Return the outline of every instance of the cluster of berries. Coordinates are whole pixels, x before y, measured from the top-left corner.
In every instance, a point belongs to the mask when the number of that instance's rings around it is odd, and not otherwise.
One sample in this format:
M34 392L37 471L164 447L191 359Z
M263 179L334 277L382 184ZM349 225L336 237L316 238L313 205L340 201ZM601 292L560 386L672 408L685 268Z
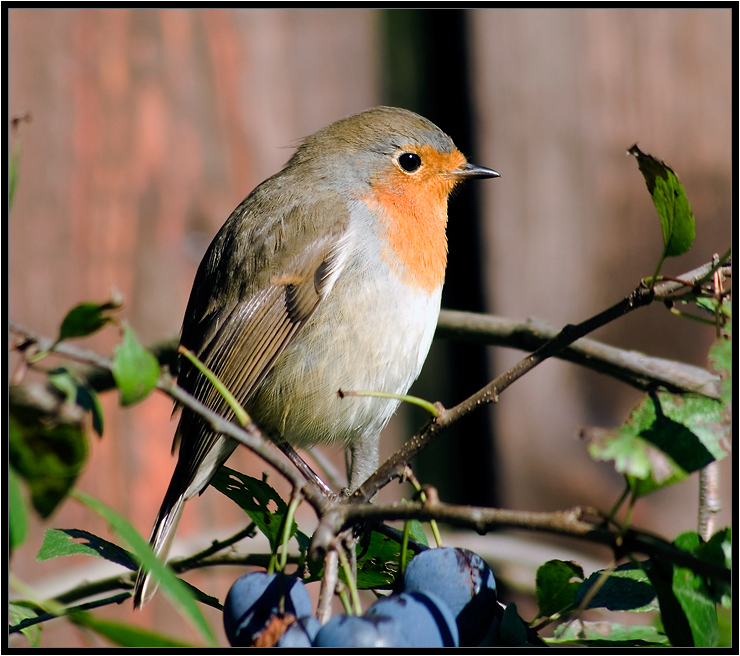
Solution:
M437 548L423 551L411 560L404 574L402 591L380 598L362 615L335 615L324 626L312 615L310 598L301 580L294 576L252 572L238 579L228 593L224 608L224 623L227 636L232 646L325 647L438 647L490 645L495 643L497 602L495 579L490 569L480 556L468 550L456 548Z

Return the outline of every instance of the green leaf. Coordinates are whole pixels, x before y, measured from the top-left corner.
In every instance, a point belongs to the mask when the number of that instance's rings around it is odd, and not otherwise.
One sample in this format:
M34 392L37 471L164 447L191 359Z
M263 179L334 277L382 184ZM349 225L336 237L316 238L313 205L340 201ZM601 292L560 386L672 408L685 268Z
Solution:
M638 625L624 625L604 621L592 622L574 620L555 629L553 638L547 641L551 644L578 644L582 646L601 647L614 647L623 648L629 646L647 646L657 644L668 644L668 637L654 627Z
M550 560L539 567L536 576L536 593L540 616L547 617L572 607L576 592L584 578L583 568L577 563L573 561Z
M11 410L9 421L9 459L19 475L25 479L28 485L33 506L42 517L47 518L65 497L73 485L86 460L88 452L87 440L80 426L75 424L54 424L42 422L38 416L21 416Z
M108 640L113 644L125 647L138 647L157 648L161 647L194 648L198 646L171 637L148 631L132 625L98 619L89 612L75 612L68 616L73 623L91 630Z
M9 602L8 607L8 618L10 626L15 626L24 620L37 617L38 613L33 609L22 603ZM41 632L41 624L34 624L20 630L20 632L28 639L30 646L35 648L40 646Z
M731 528L727 527L719 530L706 542L701 542L693 553L699 558L710 563L731 569L731 555L732 549ZM731 586L729 582L715 579L705 579L704 582L708 592L713 600L728 608L731 608Z
M38 562L64 556L77 555L81 554L98 556L132 570L138 569L138 563L131 553L113 543L86 531L78 529L46 529L44 537L44 542L37 556ZM74 542L75 538L86 542Z
M716 647L720 638L716 602L723 589L729 592L729 586L723 582L711 581L687 568L677 566L670 562L654 559L644 562L643 566L657 593L664 627L672 645L678 647L694 646L699 647ZM725 544L729 544L730 535L721 530L713 543L704 543L696 532L687 532L680 535L674 542L676 546L702 558L725 560Z
M102 436L104 425L104 420L102 407L97 394L89 385L81 380L71 371L65 367L60 367L48 373L49 382L62 392L65 396L67 403L76 404L91 413L92 425L97 435Z
M48 379L51 384L64 394L66 403L75 404L77 393L77 382L74 378L72 373L65 367L61 367L48 372Z
M656 591L664 630L668 637L671 645L675 647L687 647L694 646L692 634L686 615L672 588L673 574L673 565L667 561L651 561L643 562L644 569Z
M420 521L416 520L411 520L409 534L412 539L421 544L428 547L429 546L427 538L422 525Z
M281 525L287 509L287 505L275 490L266 482L246 475L226 467L222 466L210 482L213 487L233 501L243 509L261 532L267 537L273 554L281 542ZM291 537L296 535L297 527L294 523Z
M400 572L400 560L401 546L400 542L373 530L367 543L361 541L357 556L357 589L389 589L395 584ZM411 560L413 552L407 548L407 562Z
M526 646L527 642L527 630L524 622L517 612L516 604L513 602L507 605L504 610L499 631L501 640L505 646Z
M124 323L122 344L116 347L112 367L112 373L119 389L121 405L125 406L139 402L149 394L156 386L159 375L159 364L155 356L141 345L130 326Z
M21 546L27 537L28 529L28 515L26 506L27 504L22 488L20 477L14 467L10 465L7 470L8 476L8 519L9 533L8 540L11 553L16 549Z
M215 636L194 599L191 590L168 567L157 559L147 542L125 519L101 502L75 489L72 494L75 498L90 508L106 520L116 534L127 542L136 558L151 574L158 583L162 592L167 596L180 613L190 621L211 646L216 646Z
M706 543L696 532L690 531L680 534L674 541L675 546L690 552L695 556L705 561L721 567L731 568L731 531L729 527L717 531ZM703 576L685 568L678 574L682 591L691 596L697 595L702 599L702 603L697 606L693 603L691 608L697 608L704 613L708 612L706 607L719 603L730 606L731 602L731 586L729 582L720 579ZM687 610L690 622L692 618L691 612ZM709 615L714 618L715 612Z
M657 609L656 594L649 579L640 565L635 563L626 563L617 567L606 580L593 597L586 608L594 608L603 607L612 611L644 612ZM599 578L601 571L592 574L580 585L575 595L573 605L579 608L586 595Z
M628 477L634 495L641 496L684 479L691 473L704 467L712 461L724 458L729 451L729 427L724 419L722 403L700 395L676 395L665 392L652 392L640 402L619 430L597 430L590 432L589 454L596 460L615 460L615 469Z
M629 149L628 153L635 156L661 221L664 245L663 258L680 255L689 250L695 237L695 221L683 187L670 167L660 160L648 154L643 153L635 144Z
M119 308L121 304L120 300L116 299L104 303L86 302L78 305L70 310L62 321L57 339L57 343L67 339L85 337L95 333L113 319L107 313L111 310Z
M77 388L77 395L76 400L77 404L89 411L91 415L92 425L93 429L101 438L104 430L104 417L102 407L97 393L88 385L80 383Z

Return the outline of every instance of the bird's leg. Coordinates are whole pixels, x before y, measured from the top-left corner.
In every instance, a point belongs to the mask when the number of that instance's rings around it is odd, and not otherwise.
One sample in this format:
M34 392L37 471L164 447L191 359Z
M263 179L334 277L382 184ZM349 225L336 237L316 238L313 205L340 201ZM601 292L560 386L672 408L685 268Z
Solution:
M311 482L319 488L326 498L336 501L340 498L311 468L293 448L291 445L286 442L277 443L278 448L286 455L306 479Z

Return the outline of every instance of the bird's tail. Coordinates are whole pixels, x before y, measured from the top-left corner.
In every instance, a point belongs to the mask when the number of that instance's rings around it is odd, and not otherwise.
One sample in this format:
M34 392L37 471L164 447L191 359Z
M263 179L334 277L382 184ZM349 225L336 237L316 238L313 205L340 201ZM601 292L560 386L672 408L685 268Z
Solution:
M170 549L183 511L186 496L184 492L171 501L168 494L164 500L154 525L150 539L150 545L156 556L161 560L165 560ZM134 589L133 600L134 608L140 608L152 598L158 586L152 581L150 573L142 567L138 573Z

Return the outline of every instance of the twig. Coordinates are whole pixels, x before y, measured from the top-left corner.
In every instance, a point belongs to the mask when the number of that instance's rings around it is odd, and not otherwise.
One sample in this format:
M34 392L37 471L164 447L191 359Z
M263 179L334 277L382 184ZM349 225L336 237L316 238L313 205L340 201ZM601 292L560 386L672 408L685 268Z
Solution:
M338 553L336 549L332 548L327 551L324 561L324 574L322 578L321 587L316 616L323 625L331 616L331 606L334 593L338 580Z

